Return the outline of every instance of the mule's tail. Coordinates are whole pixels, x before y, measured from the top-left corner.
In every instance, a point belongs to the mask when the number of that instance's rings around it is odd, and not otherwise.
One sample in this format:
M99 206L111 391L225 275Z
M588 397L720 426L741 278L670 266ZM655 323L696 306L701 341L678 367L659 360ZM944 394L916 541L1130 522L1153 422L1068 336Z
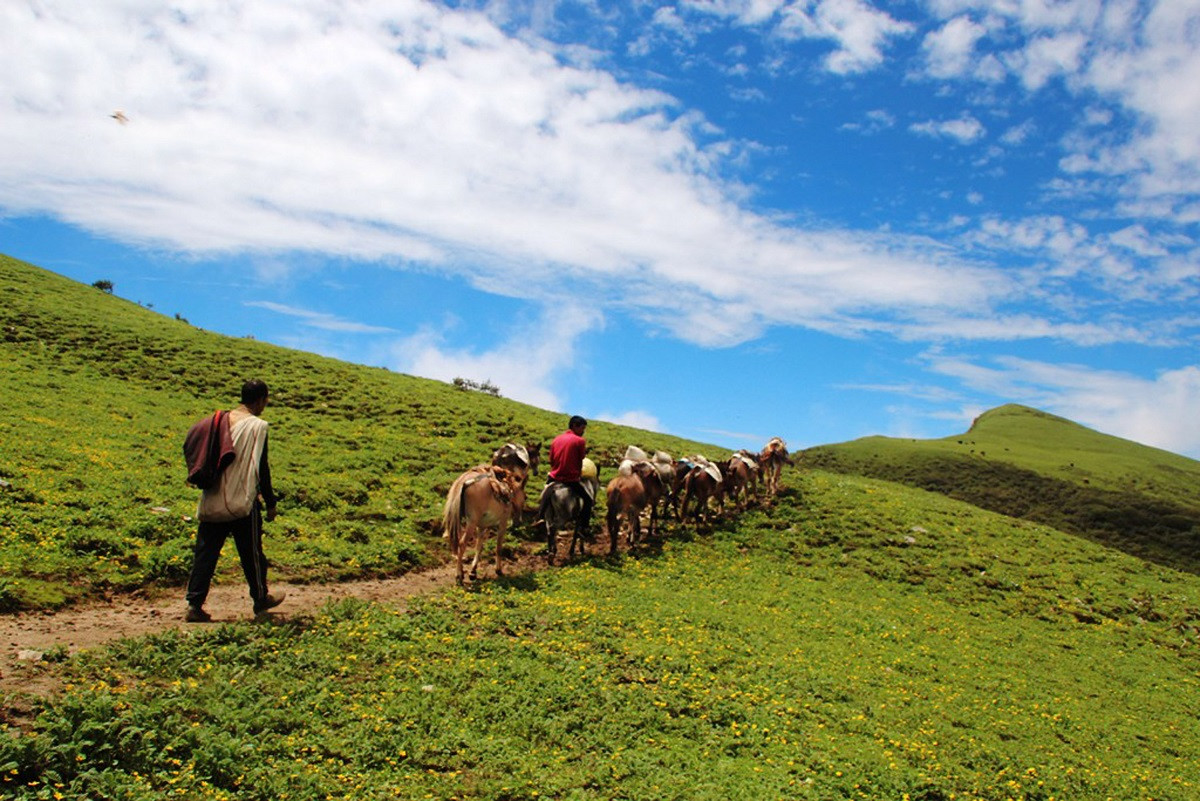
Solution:
M462 500L465 484L460 476L452 485L448 493L443 512L442 526L444 536L448 539L451 552L457 555L462 532Z

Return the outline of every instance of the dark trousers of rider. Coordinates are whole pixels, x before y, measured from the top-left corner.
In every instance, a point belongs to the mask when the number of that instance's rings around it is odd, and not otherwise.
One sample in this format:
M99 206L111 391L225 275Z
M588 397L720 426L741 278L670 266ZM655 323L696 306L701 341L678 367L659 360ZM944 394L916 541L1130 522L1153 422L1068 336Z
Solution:
M199 522L194 552L194 562L188 584L186 599L189 605L200 607L205 603L221 551L229 535L233 536L252 599L256 603L267 596L267 564L262 547L262 520L259 505L256 501L252 513L247 517L225 522Z
M576 522L577 531L583 534L587 533L590 525L594 502L592 498L584 487L581 481L579 482L564 482L576 495L582 503L582 507L579 517Z

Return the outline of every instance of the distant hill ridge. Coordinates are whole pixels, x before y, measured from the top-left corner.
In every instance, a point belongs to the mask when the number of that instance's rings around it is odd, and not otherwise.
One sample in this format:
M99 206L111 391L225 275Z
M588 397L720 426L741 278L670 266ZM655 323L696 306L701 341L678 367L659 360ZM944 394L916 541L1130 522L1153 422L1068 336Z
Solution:
M966 433L934 440L913 440L878 436L808 449L804 458L805 465L899 482L946 495L993 511L1054 526L1138 556L1194 572L1200 572L1200 461L1101 433L1065 419L1021 405L1008 404L981 414Z

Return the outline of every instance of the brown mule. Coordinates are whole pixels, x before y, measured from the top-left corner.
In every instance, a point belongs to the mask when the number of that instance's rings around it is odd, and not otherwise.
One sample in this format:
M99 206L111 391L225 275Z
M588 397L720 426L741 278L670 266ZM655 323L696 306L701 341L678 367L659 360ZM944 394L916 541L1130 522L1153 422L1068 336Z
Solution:
M618 475L611 479L606 488L607 502L607 513L606 522L610 540L610 556L617 552L618 541L623 521L629 525L630 531L627 538L630 549L634 547L640 537L640 515L647 502L645 490L640 478L634 475L628 467L629 462L624 462Z
M683 482L683 499L680 511L680 520L686 519L689 505L695 502L694 517L698 523L702 521L707 522L710 509L710 501L715 501L719 509L723 507L723 493L724 489L722 481L707 468L712 465L706 460L701 461L697 459L697 465L688 472Z
M465 553L470 543L474 543L475 553L470 569L471 580L477 579L477 568L489 531L496 531L495 572L498 577L503 575L502 553L504 534L511 519L518 519L525 502L524 490L520 479L503 468L487 465L481 465L462 474L452 485L448 493L443 513L443 530L456 561L456 582L463 585Z

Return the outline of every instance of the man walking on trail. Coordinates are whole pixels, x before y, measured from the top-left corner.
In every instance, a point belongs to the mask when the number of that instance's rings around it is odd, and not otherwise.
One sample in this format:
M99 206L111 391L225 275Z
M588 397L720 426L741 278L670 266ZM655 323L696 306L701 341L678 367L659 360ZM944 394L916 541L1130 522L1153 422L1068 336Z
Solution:
M253 379L245 382L241 392L241 404L228 414L229 431L236 456L212 485L203 491L197 513L199 521L193 564L186 595L188 607L185 619L189 622L208 622L212 617L203 609L221 550L228 536L233 536L249 588L255 614L261 614L281 603L285 595L269 595L266 578L267 566L262 547L262 507L265 506L267 521L275 520L277 499L272 487L268 457L267 436L268 423L260 417L268 403L268 387L262 380Z
M585 536L588 532L594 501L581 482L583 463L587 450L587 444L584 435L588 422L581 416L575 415L570 418L567 429L552 441L549 451L551 469L548 475L549 480L561 483L570 487L584 504L577 525L577 531Z

